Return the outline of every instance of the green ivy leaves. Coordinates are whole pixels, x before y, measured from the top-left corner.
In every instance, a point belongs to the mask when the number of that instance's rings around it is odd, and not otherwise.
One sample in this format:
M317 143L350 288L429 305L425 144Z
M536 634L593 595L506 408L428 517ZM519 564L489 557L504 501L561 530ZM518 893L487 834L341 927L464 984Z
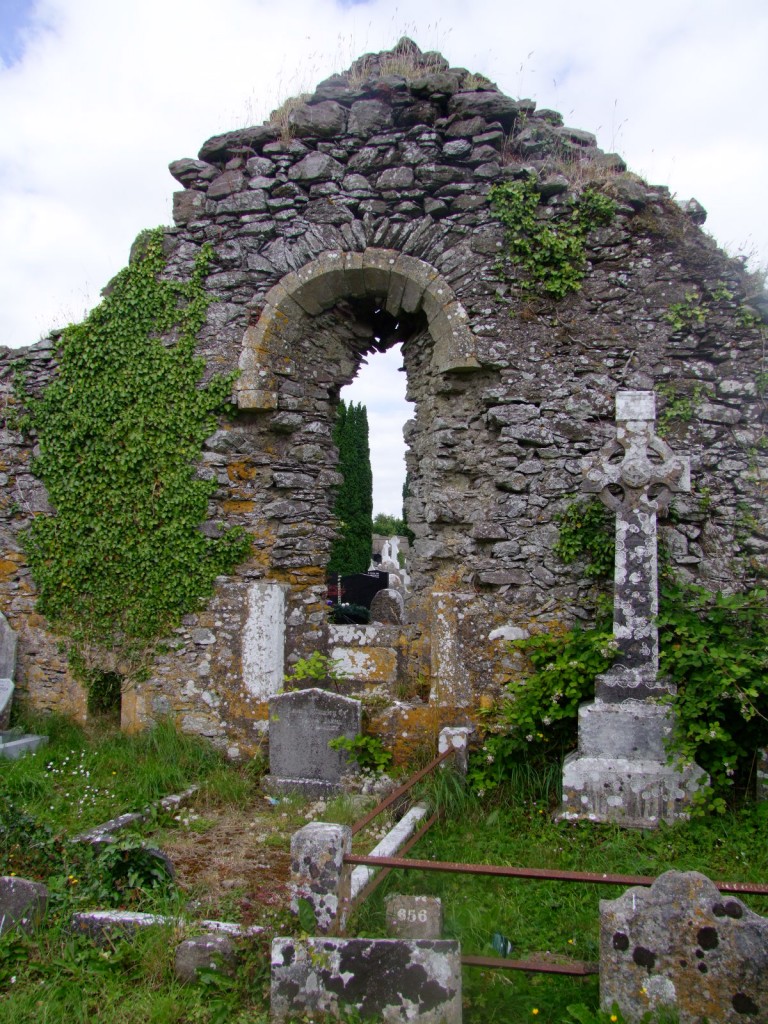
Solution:
M194 355L195 338L204 322L209 299L202 286L211 251L202 250L190 279L182 283L160 279L165 263L162 250L163 229L145 233L141 255L116 277L107 296L82 324L70 326L61 337L59 373L39 399L23 396L28 410L27 426L36 430L40 449L32 469L43 480L56 513L37 517L22 538L39 596L38 607L55 629L70 638L73 663L85 677L92 662L114 663L114 655L135 667L142 654L212 593L215 576L228 571L250 551L250 540L236 529L213 541L200 532L215 483L195 477L204 439L215 430L217 413L225 409L235 375L216 375L203 386L204 361ZM160 339L172 333L178 340L168 346Z
M560 299L569 293L580 289L586 267L585 242L587 234L596 227L610 223L616 213L614 201L594 189L587 189L572 200L565 213L548 220L539 215L540 196L533 176L524 180L502 183L491 187L489 195L492 212L507 228L506 238L509 254L528 274L521 286L524 292L540 292L551 298Z

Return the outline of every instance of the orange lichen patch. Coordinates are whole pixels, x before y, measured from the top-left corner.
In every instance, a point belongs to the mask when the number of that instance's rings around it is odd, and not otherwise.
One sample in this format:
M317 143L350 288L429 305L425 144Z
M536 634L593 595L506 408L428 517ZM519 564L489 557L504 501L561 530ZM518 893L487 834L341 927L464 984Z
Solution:
M255 501L239 499L231 499L223 502L222 508L224 512L235 514L247 514L252 513L255 509L256 505Z
M408 706L392 706L375 715L371 716L368 727L369 732L379 737L387 748L392 751L395 766L407 764L424 757L424 752L436 753L439 732L443 727L469 724L472 719L465 708L452 708L420 703Z
M258 467L246 461L238 461L227 466L227 472L229 479L233 481L240 480L253 480L257 475L258 471Z
M15 575L20 567L25 564L25 560L22 554L14 552L9 552L0 561L0 579L7 579Z

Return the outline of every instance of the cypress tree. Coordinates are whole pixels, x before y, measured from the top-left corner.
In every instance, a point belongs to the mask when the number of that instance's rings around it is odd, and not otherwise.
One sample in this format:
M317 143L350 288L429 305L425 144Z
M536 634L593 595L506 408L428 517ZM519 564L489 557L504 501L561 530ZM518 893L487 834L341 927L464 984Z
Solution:
M370 458L367 410L362 404L346 403L342 400L339 405L333 436L339 453L339 471L344 479L338 491L334 510L340 535L332 546L328 568L330 572L347 574L367 571L371 559L372 543L372 474Z

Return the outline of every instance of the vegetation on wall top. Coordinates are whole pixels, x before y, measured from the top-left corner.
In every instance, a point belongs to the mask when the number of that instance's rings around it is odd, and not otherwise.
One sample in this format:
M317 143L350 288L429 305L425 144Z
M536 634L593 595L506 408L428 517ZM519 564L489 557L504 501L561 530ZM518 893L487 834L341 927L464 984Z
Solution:
M250 542L240 529L230 530L216 540L200 532L215 483L194 475L204 441L216 427L216 414L226 408L235 375L218 375L202 386L204 361L194 355L195 336L203 325L209 301L202 284L210 254L202 250L189 281L179 282L160 279L164 266L161 228L142 235L139 255L113 280L107 296L83 323L66 328L60 340L58 374L39 398L23 395L27 411L24 428L36 431L39 447L32 469L44 483L55 513L36 517L22 538L39 596L38 608L68 641L71 663L84 682L119 665L121 674L133 674L153 645L212 592L214 579L248 555ZM178 340L169 346L161 340L172 332Z
M492 213L505 225L508 253L512 260L523 268L527 276L521 283L522 291L540 293L550 298L559 299L580 288L586 270L585 240L590 230L611 222L615 214L615 202L594 188L588 188L559 209L552 219L543 219L538 212L541 198L533 175L524 179L492 185L489 195Z

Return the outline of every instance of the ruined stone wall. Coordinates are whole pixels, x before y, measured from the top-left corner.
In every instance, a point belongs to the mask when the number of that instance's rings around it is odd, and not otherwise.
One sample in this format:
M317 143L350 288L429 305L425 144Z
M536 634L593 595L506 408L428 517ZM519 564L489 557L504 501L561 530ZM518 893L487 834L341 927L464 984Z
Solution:
M414 417L406 427L411 494L407 517L416 537L409 565L413 589L400 639L370 645L397 653L368 660L358 687L388 685L390 694L426 693L445 720L462 716L503 685L514 670L504 640L518 630L591 617L592 581L554 555L558 516L581 487L580 461L612 437L614 395L619 388L656 389L669 444L692 459L693 494L678 499L662 533L677 569L715 589L740 587L764 573L768 533L765 506L763 325L743 266L725 256L698 226L704 213L627 173L620 157L600 152L593 135L563 126L560 115L504 96L486 81L406 46L394 75L391 53L363 58L345 75L328 79L286 119L210 139L198 156L170 164L183 189L174 195L175 227L166 230L167 274L183 280L203 244L212 243L215 258L205 286L215 298L198 343L210 373L240 368L238 412L209 439L200 473L218 480L207 531L241 523L253 536L254 557L220 585L206 612L189 617L158 658L150 680L123 696L125 724L138 727L165 713L236 752L250 750L264 730L265 700L292 659L335 644L326 627L324 570L333 533L333 487L338 481L331 427L340 388L352 380L364 356L401 340ZM556 302L524 288L521 268L499 270L506 236L487 199L492 184L533 174L541 193L538 218L554 221L587 185L615 199L616 217L586 236L586 274L581 289ZM19 692L40 706L71 707L77 692L55 643L33 612L33 595L17 539L18 529L46 503L29 469L32 440L6 427L0 452L4 549L0 587L1 607L20 636ZM0 384L9 393L14 363L23 358L33 388L55 371L50 342L0 358Z

